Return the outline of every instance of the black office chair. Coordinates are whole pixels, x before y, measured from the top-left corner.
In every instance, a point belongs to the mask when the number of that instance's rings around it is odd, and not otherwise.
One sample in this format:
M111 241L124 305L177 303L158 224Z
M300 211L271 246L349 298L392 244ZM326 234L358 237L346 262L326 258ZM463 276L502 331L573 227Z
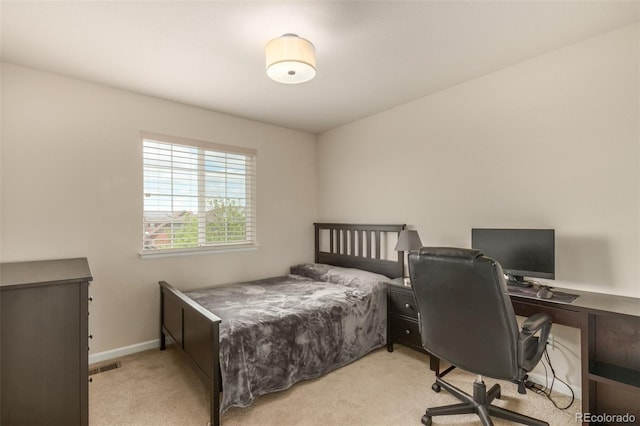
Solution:
M497 383L487 392L482 376L512 381L518 384L518 392L525 393L526 374L536 366L544 352L548 335L552 325L550 316L541 312L526 319L519 331L500 264L476 250L458 248L426 247L409 255L409 271L418 309L422 346L430 353L454 366L478 375L473 387L473 397L443 380L441 373L432 388L437 391L442 387L463 402L459 404L427 409L421 423L427 426L432 425L432 416L474 413L478 414L484 426L493 424L490 415L528 425L548 425L548 423L490 404L496 398L500 398L500 387ZM539 332L539 337L533 336Z

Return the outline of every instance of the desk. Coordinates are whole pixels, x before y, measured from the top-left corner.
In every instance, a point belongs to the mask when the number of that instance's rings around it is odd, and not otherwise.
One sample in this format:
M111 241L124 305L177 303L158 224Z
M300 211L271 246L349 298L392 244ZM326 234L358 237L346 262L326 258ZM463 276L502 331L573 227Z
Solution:
M564 325L580 329L582 393L582 412L593 415L602 414L631 414L635 416L635 424L640 424L640 333L640 299L573 290L554 288L552 290L575 294L579 296L572 304L564 304L542 299L532 298L511 294L511 300L516 314L527 317L539 312L545 312L551 316L554 324ZM430 368L439 375L439 360L431 355Z
M580 329L580 350L582 389L582 413L599 414L633 414L636 420L633 424L640 424L640 299L635 298L564 289L554 287L552 291L576 294L578 298L569 305L548 300L528 297L518 294L510 294L515 313L527 317L539 312L545 312L551 316L554 324L569 326ZM421 350L418 335L411 337L411 327L400 328L399 333L394 326L394 320L401 326L405 323L410 324L417 323L417 312L413 313L415 304L412 288L404 285L402 278L386 282L388 293L388 351L392 352L394 339L415 349ZM430 368L436 375L440 374L439 358L430 355Z
M640 347L640 299L634 298L555 288L553 290L580 295L572 304L562 304L547 300L510 295L516 315L529 316L537 312L546 312L552 317L554 323L580 329L582 392L582 412L594 414L633 414L637 421L633 424L640 424Z

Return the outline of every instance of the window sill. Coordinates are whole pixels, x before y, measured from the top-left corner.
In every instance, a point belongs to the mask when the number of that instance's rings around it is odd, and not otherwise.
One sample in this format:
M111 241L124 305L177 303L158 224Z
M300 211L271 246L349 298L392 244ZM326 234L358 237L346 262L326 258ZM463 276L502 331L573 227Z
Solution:
M139 252L140 258L145 259L169 257L186 256L206 254L223 253L258 250L260 244L254 243L253 244L249 244L227 245L215 247L202 247L183 249L171 249L151 250Z

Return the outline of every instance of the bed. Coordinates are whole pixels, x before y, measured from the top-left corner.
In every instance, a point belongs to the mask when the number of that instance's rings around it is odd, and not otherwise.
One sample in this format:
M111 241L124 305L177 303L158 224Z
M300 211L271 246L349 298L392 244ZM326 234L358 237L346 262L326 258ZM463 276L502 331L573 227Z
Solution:
M393 251L393 245L404 225L374 225L315 223L315 263L293 265L289 275L182 292L161 280L161 349L166 348L166 337L170 336L205 382L210 390L210 424L220 424L220 414L232 406L246 407L259 395L288 388L296 382L320 376L356 360L386 342L386 296L383 281L404 275L403 253ZM220 399L221 385L225 389Z

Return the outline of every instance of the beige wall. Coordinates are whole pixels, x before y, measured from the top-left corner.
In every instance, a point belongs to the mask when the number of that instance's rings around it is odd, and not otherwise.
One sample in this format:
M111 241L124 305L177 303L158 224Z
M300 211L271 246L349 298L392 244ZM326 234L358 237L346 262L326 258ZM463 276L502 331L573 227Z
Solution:
M471 227L548 227L556 229L557 257L556 286L640 297L640 231L639 28L637 24L584 41L346 125L321 135L318 144L318 219L364 222L401 222L417 228L425 245L470 246ZM556 327L559 337L555 358L574 385L579 386L579 373L573 366L578 356L578 330Z
M90 309L90 328L94 338L91 344L91 354L158 339L159 295L157 281L166 280L183 289L263 277L285 273L292 263L311 260L313 255L313 222L315 218L315 135L277 127L20 67L2 64L1 219L0 253L2 262L69 257L88 257L94 280L90 290L95 300ZM140 260L142 228L142 167L140 130L254 148L258 150L257 176L258 250L250 251Z
M640 168L638 24L609 33L502 70L322 134L318 143L318 219L407 223L418 230L425 245L469 246L471 227L548 227L556 229L557 247L556 285L599 292L640 296Z

